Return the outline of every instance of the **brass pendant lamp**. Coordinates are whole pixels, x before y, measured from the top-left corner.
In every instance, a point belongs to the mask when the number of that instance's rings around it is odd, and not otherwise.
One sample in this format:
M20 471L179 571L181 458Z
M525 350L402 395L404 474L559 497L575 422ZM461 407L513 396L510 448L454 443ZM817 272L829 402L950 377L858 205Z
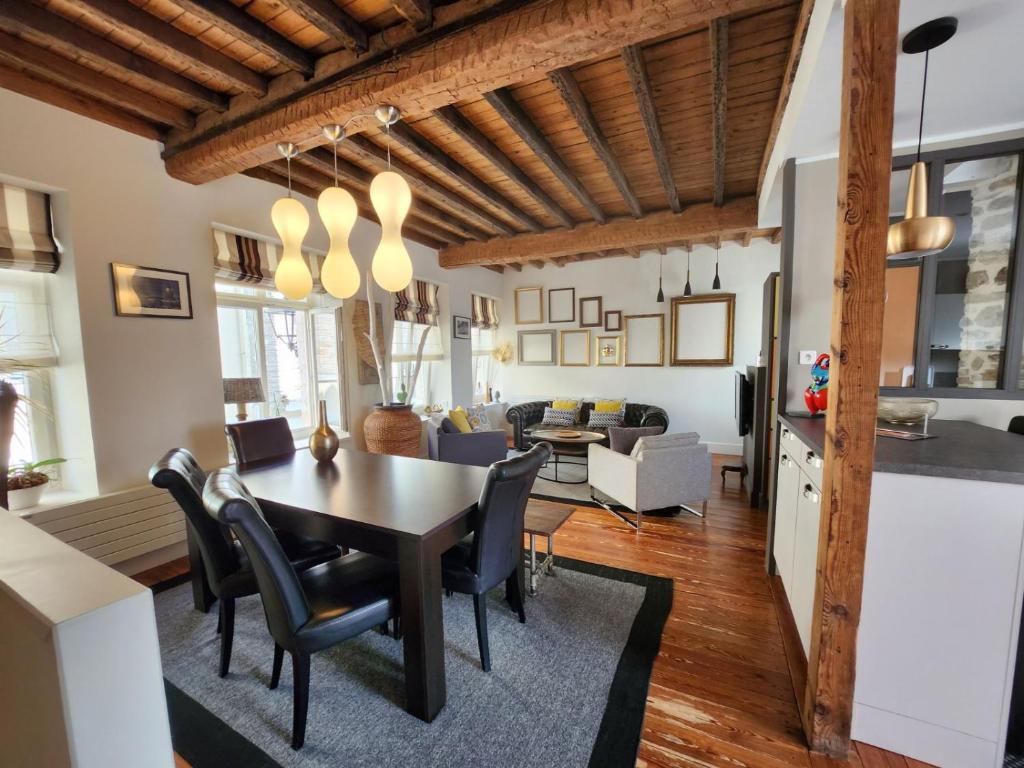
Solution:
M928 192L927 165L920 160L929 56L930 51L948 41L956 33L957 21L955 17L944 17L927 22L908 33L903 39L902 48L904 53L912 54L925 53L925 59L916 161L911 168L906 200L904 220L889 226L887 241L887 256L912 257L924 252L942 251L951 243L955 235L955 223L952 218L943 216L928 216Z

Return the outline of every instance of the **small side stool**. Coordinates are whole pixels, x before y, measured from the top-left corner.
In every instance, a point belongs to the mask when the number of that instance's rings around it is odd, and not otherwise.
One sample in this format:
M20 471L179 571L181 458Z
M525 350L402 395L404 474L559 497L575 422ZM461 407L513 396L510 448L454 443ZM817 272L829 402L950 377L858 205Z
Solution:
M724 465L721 469L722 488L725 488L726 476L726 472L734 472L740 474L740 482L741 488L748 471L747 467L744 465Z
M524 523L524 530L529 536L529 554L528 559L530 579L529 595L535 597L537 593L538 576L542 573L551 576L555 576L553 546L552 539L554 534L568 519L575 512L575 508L538 500L531 500L526 509ZM538 562L536 547L536 538L539 534L547 538L547 553L543 560Z

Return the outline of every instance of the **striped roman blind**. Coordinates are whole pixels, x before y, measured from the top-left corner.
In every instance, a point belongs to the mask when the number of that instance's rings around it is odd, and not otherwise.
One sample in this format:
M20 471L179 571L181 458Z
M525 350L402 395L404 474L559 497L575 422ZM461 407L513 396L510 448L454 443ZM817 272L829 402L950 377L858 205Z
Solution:
M216 249L215 256L215 278L219 280L241 282L275 291L274 274L280 256L281 246L275 242L245 236L214 228L213 232ZM313 292L324 292L320 279L320 272L325 256L308 251L303 251L303 257L310 269L313 279Z
M43 192L25 189L14 185L0 184L0 268L47 273L56 273L60 263L58 248L53 236L49 195Z
M436 325L438 321L439 310L438 299L438 286L422 280L413 279L405 289L393 294L395 302L394 309L394 316L396 320L400 320L427 325Z
M472 326L481 329L493 329L498 327L499 321L495 300L491 298L477 295L472 295Z

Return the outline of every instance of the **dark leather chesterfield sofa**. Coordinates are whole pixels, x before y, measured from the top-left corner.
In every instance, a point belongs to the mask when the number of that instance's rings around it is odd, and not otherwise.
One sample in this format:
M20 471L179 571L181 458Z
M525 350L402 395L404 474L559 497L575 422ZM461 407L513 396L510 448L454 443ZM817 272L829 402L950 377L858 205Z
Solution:
M553 401L536 401L510 406L505 416L513 426L515 448L519 450L528 450L532 445L527 437L534 429L541 428L545 407L550 407ZM622 426L631 427L648 427L661 426L667 432L669 421L666 411L660 407L627 402ZM587 427L593 402L583 401L579 417L580 423L574 428L602 432L606 430Z

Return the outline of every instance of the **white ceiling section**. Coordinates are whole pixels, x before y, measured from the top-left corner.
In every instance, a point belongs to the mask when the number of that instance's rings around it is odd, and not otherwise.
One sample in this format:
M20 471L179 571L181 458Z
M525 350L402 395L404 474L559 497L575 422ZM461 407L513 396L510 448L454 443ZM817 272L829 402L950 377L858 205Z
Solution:
M1024 133L1024 68L1021 64L1021 32L1024 28L1024 0L902 0L900 7L900 37L927 20L952 15L959 20L957 35L931 54L924 126L924 144L941 144L977 137ZM781 166L786 158L808 161L837 156L841 81L843 18L842 2L818 0L814 10L820 26L815 40L813 19L784 120L761 195L759 227L779 226L781 219ZM899 53L897 62L894 149L905 151L916 146L924 56ZM826 24L821 17L829 12Z

